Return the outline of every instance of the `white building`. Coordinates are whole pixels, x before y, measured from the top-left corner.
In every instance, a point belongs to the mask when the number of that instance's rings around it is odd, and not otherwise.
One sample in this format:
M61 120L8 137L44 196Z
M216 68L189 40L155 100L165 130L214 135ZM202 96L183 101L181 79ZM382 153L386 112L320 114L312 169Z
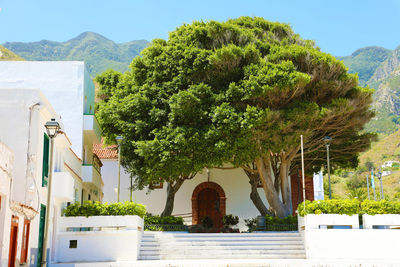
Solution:
M86 70L83 62L6 62L0 62L0 122L2 126L0 132L0 140L8 145L14 153L15 157L11 186L8 217L4 218L5 223L0 230L0 240L9 240L0 244L2 249L9 251L10 245L15 246L10 241L11 220L13 220L17 235L15 239L17 244L13 251L16 264L21 264L25 262L29 265L36 266L41 251L40 247L43 234L43 223L45 219L45 207L47 195L46 179L44 174L48 164L49 154L44 124L53 117L63 124L63 132L68 133L68 137L64 134L59 134L55 140L53 183L53 199L54 207L51 211L51 216L60 214L61 210L68 202L90 200L101 200L103 183L100 172L101 162L92 152L92 145L100 141L101 132L94 114L94 86ZM1 254L1 267L9 261L9 253ZM52 249L48 254L50 262L54 256L52 245L53 241L50 236L49 245ZM1 206L0 213L7 210L7 206ZM26 229L30 229L27 236Z
M10 186L11 181L12 177L14 156L12 152L5 144L0 141L0 266L7 266L8 258L9 246L6 245L9 244L11 221L11 211L9 208Z
M81 176L85 186L82 192L76 193L81 195L83 200L101 200L103 183L101 178L100 169L100 160L93 154L92 150L93 144L99 143L101 138L101 130L94 114L95 101L95 91L94 86L83 62L72 61L0 61L0 88L6 88L13 89L17 88L38 89L43 93L62 119L67 133L72 143L72 150L79 159L82 159L81 171L76 173Z
M1 266L5 266L8 262L35 266L41 254L41 247L43 239L43 229L47 199L47 181L49 173L49 164L50 156L49 152L50 140L43 125L52 118L56 118L62 126L62 122L59 117L45 97L39 90L29 89L0 89L0 124L2 128L0 132L0 141L5 143L14 153L14 168L8 167L9 179L4 181L9 190L5 189L5 196L0 209L2 216L3 223L0 223L1 252L0 257ZM53 199L54 207L51 213L59 214L65 203L73 201L75 197L74 192L82 190L83 184L82 180L79 176L81 162L73 153L70 147L71 143L64 131L55 138L53 155L54 161ZM53 238L50 237L50 245Z
M393 164L400 164L400 163L399 161L395 161L391 160L392 161L388 161L384 162L382 166L380 167L385 168L389 168L393 167Z

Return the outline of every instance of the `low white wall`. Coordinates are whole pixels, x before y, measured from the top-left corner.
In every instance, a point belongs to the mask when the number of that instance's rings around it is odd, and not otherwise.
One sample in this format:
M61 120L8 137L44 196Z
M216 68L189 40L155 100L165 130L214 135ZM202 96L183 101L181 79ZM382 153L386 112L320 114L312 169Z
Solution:
M333 259L337 260L344 259L348 260L357 259L361 259L366 260L371 259L400 260L400 255L399 251L400 243L400 231L396 230L364 229L312 229L305 231L306 242L306 250L308 259Z
M137 260L139 252L143 228L143 219L138 216L95 216L91 217L62 217L58 218L58 230L57 234L55 263L75 262L96 262L119 261L128 261ZM72 231L66 231L70 228L93 228L92 231L82 231L78 232ZM70 248L70 240L76 240L77 244L77 248Z
M395 226L399 227L400 225L400 215L398 214L384 214L370 215L364 214L363 217L363 225L364 229L373 229L373 226Z
M109 230L107 231L70 232L59 233L57 237L56 258L55 257L56 262L95 262L118 261L132 261L137 260L138 254L138 245L140 245L141 237L141 232L136 230ZM77 248L69 248L70 240L77 240Z
M367 226L367 229L359 229L359 219L357 214L352 216L333 214L322 214L318 215L310 214L303 217L299 217L299 229L304 241L307 258L314 260L322 259L337 260L378 260L382 259L389 260L400 260L400 255L397 250L400 246L400 231L387 229L372 229L372 225L400 225L400 215L363 215L364 228ZM351 225L353 229L321 229L329 225L336 226Z
M299 227L300 230L318 229L322 228L326 228L326 226L351 226L352 229L359 229L359 219L358 215L354 215L348 216L350 215L330 214L309 214L304 217L298 217Z

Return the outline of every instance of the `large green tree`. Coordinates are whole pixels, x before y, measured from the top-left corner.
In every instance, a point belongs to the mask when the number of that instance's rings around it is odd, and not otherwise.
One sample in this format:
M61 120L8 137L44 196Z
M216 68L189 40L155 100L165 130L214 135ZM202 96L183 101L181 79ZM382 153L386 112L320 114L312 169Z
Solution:
M107 73L97 79L105 95L99 109L99 117L106 135L110 140L119 133L127 137L124 155L124 163L130 172L141 178L137 181L150 181L161 178L170 181L176 181L181 177L191 177L203 168L221 166L225 163L230 163L259 178L272 211L282 218L291 212L291 194L289 184L289 172L299 160L300 135L304 136L309 169L322 166L323 137L329 135L335 140L332 149L340 149L345 157L336 159L339 165L342 160L344 165L357 164L357 154L368 147L371 139L370 135L361 133L364 125L374 114L369 111L372 89L357 87L357 76L349 74L342 62L323 52L310 41L301 39L288 25L264 20L260 18L241 17L223 22L195 22L189 25L184 25L171 32L168 41L157 39L132 62L130 72L123 74Z

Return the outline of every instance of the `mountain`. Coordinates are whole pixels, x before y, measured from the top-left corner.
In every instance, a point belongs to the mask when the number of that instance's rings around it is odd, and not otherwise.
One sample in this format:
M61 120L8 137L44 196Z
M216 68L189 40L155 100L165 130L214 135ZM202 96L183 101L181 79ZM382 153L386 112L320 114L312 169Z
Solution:
M400 128L400 46L394 50L390 50L380 47L367 47L359 49L349 56L345 57L339 57L345 64L349 68L349 72L354 73L358 73L360 84L362 86L368 86L375 89L373 107L376 112L376 116L366 127L366 131L388 134L392 133Z
M17 55L12 52L4 47L0 45L0 61L23 61L24 59Z
M380 47L367 47L356 50L349 56L343 57L339 57L345 64L349 69L350 73L358 73L360 85L365 86L370 79L374 74L379 65L387 59L391 55L392 51L388 49Z
M24 43L22 42L6 42L4 46L15 53L22 56L27 60L43 60L47 61L54 60L70 60L85 61L87 68L92 77L93 77L109 68L123 72L128 70L128 67L134 57L138 56L140 51L150 43L145 40L140 40L123 43L116 43L99 34L92 32L85 32L70 40L63 42L59 42L44 40L37 42Z

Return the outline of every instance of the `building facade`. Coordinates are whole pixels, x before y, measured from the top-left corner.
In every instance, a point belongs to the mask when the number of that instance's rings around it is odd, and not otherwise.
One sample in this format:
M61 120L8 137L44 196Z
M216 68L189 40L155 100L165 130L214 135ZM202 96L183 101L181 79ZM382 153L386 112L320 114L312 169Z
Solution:
M43 125L53 117L63 125L61 133L55 138L53 156L53 179L52 200L53 206L49 216L59 216L68 202L82 202L86 200L102 200L103 182L101 176L101 162L92 151L93 144L100 142L101 132L94 114L94 86L86 70L83 62L5 62L0 62L0 122L2 126L0 133L0 141L6 143L14 153L14 165L7 204L0 212L6 212L5 224L0 226L0 239L9 241L1 244L1 249L12 251L12 255L1 253L1 266L8 263L18 265L37 266L41 260L47 195L47 181L50 157L49 150L50 141ZM54 241L50 231L47 262L52 261L54 256ZM10 233L15 235L15 250L10 247ZM1 203L5 202L6 197L2 197ZM49 229L54 227L50 224Z
M78 193L83 200L101 200L103 183L101 178L100 169L100 161L93 153L92 149L93 145L101 141L101 130L94 113L95 103L95 90L94 85L86 69L84 62L74 61L2 61L0 64L0 88L16 89L14 88L40 89L62 119L66 131L72 144L72 151L82 162L81 166L75 170L77 175L81 176L84 185L82 191Z
M47 202L47 187L50 170L50 140L43 125L53 117L62 125L61 119L41 92L33 89L0 89L0 123L2 127L0 134L0 140L6 144L12 150L14 155L13 168L8 170L9 176L7 193L2 202L1 211L4 222L1 226L2 251L9 251L1 254L1 261L3 266L25 265L36 266L41 260L43 240L45 214ZM82 180L75 175L75 171L68 169L67 166L81 165L80 160L76 157L71 157L71 142L63 130L54 141L53 156L53 188L52 201L54 206L51 212L51 216L59 214L66 203L74 200L74 190L82 190ZM53 242L50 234L50 244Z
M193 179L185 181L175 196L173 215L184 217L186 224L199 224L204 216L208 215L215 221L214 225L221 225L223 215L232 214L239 217L239 227L242 231L247 229L244 220L254 218L260 214L253 203L250 198L251 188L248 177L242 169L238 168L236 169L205 169L196 175ZM102 170L102 176L105 184L104 191L104 202L117 202L118 172L117 150L116 146L104 148L100 144L95 146L94 151L102 161L103 165ZM164 208L167 195L167 183L153 185L151 190L146 189L132 192L132 201L145 204L148 212L157 215L161 214ZM130 201L130 194L131 177L121 166L120 181L120 201ZM301 176L292 175L290 180L292 192L292 204L295 209L302 200L302 195ZM313 177L306 177L306 198L310 200L314 199ZM265 206L270 208L261 184L257 190Z

